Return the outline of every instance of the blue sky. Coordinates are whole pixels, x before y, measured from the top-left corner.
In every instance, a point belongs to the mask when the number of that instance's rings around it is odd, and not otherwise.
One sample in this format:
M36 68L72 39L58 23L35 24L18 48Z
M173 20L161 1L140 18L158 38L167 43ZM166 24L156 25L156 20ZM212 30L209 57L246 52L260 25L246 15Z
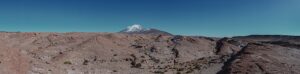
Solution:
M300 0L0 0L0 30L5 31L37 32L117 32L133 24L141 24L146 27L155 28L170 32L174 34L189 35L220 36L230 36L256 34L275 34L296 35L300 35Z

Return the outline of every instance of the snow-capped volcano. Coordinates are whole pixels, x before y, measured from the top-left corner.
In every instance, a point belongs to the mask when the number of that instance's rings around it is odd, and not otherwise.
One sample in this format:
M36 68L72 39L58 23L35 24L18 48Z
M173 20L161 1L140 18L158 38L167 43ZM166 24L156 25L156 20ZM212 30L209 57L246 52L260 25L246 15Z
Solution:
M138 24L134 24L130 26L129 26L125 29L121 31L120 32L120 33L135 34L158 34L169 35L173 35L167 32L161 31L156 29L148 28L143 28L142 25Z
M146 29L144 28L139 24L135 24L131 26L128 26L126 30L124 31L127 32L139 32L148 30L150 29Z

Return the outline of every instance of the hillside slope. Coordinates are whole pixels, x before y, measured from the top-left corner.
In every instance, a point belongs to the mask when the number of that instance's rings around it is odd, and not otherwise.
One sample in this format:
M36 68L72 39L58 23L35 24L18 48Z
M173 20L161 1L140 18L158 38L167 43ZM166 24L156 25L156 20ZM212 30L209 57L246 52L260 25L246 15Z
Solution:
M300 51L298 47L300 45L290 40L282 40L290 44L278 43L271 43L275 41L273 40L264 41L249 37L227 38L217 39L219 38L200 37L180 36L164 35L142 34L107 33L16 33L2 32L0 35L0 73L3 74L244 74L248 73L255 74L300 74Z

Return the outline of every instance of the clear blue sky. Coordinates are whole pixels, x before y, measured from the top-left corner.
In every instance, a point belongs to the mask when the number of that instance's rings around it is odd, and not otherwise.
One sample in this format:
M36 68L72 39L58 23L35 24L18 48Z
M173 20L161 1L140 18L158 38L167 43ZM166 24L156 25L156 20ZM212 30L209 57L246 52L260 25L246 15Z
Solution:
M121 30L132 24L141 24L146 27L157 28L174 34L191 35L220 36L248 35L251 34L277 34L296 35L300 35L300 0L0 0L0 30L5 31L37 32L116 32Z

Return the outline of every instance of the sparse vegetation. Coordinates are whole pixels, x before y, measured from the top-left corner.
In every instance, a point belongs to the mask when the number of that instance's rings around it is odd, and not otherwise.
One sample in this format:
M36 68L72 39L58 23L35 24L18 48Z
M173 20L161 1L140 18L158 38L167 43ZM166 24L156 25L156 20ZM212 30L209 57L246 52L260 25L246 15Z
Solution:
M159 74L164 74L164 72L160 71L154 71L154 73Z
M113 72L117 72L117 70L113 70Z
M88 65L89 60L88 62L88 60L84 60L83 65Z
M70 64L73 64L69 61L65 61L64 64L72 65Z
M133 62L131 64L132 66L130 67L135 68L140 68L142 66L141 63L137 63Z
M115 56L117 56L117 54L112 55Z

